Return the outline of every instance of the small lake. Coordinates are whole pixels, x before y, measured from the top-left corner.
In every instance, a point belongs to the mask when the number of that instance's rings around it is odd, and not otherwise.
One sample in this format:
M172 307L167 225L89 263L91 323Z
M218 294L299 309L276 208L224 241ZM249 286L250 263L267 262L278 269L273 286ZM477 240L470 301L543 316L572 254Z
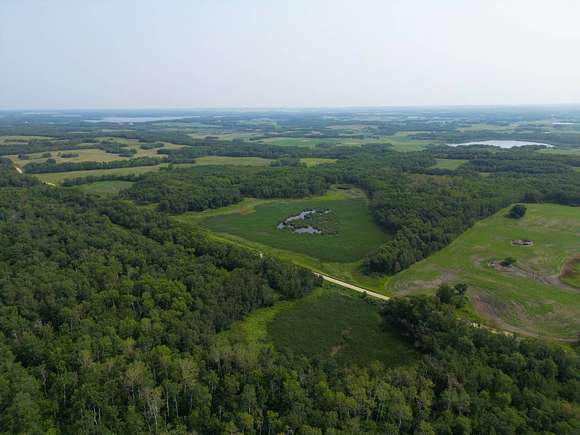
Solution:
M524 141L514 140L488 140L484 141L477 141L461 143L451 144L446 145L454 147L460 146L481 145L493 146L505 149L516 147L529 146L544 146L549 148L553 148L553 145L537 142Z
M299 221L303 221L312 215L321 214L326 214L331 212L328 210L308 209L310 210L305 210L296 215L287 218L282 222L278 223L276 227L278 230L282 230L285 228L289 228L293 233L302 234L322 234L321 230L311 225L305 226L301 226L297 227L291 222Z

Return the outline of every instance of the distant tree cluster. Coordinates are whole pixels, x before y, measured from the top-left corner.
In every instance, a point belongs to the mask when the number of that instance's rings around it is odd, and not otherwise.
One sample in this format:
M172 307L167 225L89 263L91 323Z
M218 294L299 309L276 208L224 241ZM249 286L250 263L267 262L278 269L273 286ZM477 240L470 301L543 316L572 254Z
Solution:
M160 210L176 213L222 207L239 201L244 197L271 198L297 198L324 193L328 186L323 177L318 176L306 168L284 169L267 169L219 167L199 167L154 173L145 175L129 189L123 192L123 196L139 202L158 203Z
M140 157L138 158L123 160L116 160L107 162L95 161L72 162L56 163L55 159L50 159L45 162L35 162L27 164L24 168L25 172L33 174L40 173L51 173L77 171L101 169L109 169L144 166L155 166L163 163L166 159L147 157Z

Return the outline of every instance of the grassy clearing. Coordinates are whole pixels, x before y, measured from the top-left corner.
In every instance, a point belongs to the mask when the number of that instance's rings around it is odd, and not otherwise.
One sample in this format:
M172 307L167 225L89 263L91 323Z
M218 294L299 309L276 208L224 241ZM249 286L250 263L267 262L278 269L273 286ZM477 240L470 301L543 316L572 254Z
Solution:
M307 268L311 269L383 294L389 294L385 286L388 277L364 275L361 271L361 260L346 262L330 261L314 257L310 252L302 253L272 246L268 239L263 243L250 239L243 234L239 236L225 232L221 233L210 232L210 236L221 241L238 245L287 261L293 262ZM172 217L177 221L188 224L198 225L208 221L214 217L225 216L240 217L256 213L256 207L274 202L283 202L290 203L298 200L288 200L284 201L247 198L239 203L223 208L182 214ZM328 191L322 198L327 201L337 201L353 199L365 200L364 193L357 189L349 189L339 188L335 186ZM381 232L378 237L383 238L388 236ZM331 236L312 236L316 237L333 237ZM383 243L376 240L372 243ZM309 235L294 235L297 237ZM343 245L342 250L347 249Z
M246 140L256 136L259 133L243 132L235 132L225 133L218 131L220 130L214 131L209 130L202 132L188 133L188 137L189 136L194 139L204 139L209 136L217 138L220 140L230 140L241 139Z
M53 138L46 136L36 136L14 135L2 135L4 136L0 136L0 144L13 143L25 143L30 140L48 140Z
M433 168L454 170L458 168L460 166L468 160L456 159L437 159L436 158L437 162L433 167L432 165Z
M126 160L127 158L108 153L99 149L91 148L89 149L84 149L60 151L52 151L50 158L54 159L57 163L73 163L90 161L107 162L118 160ZM48 157L42 157L42 153L36 153L32 154L29 154L29 159L21 159L16 155L5 156L12 160L16 166L21 168L30 163L43 163L47 161ZM62 157L63 154L78 154L78 157L69 157L71 158Z
M399 132L395 134L388 136L383 136L379 139L373 141L379 143L390 143L395 151L404 152L420 151L426 148L427 145L433 142L429 140L420 140L409 137L412 133L413 134L418 132ZM364 143L369 143L368 141Z
M48 157L43 157L43 154L50 153L50 158L54 159L57 163L63 163L68 162L72 163L92 161L103 162L108 162L133 158L146 157L165 157L157 153L157 149L145 150L140 148L140 144L137 140L108 137L103 137L98 139L100 139L118 142L119 143L126 144L128 148L136 150L136 154L130 157L123 157L116 154L108 153L103 150L96 148L86 148L70 150L63 150L28 154L28 159L21 159L16 155L7 155L6 157L12 160L16 166L22 168L29 163L43 163L47 161ZM164 142L164 149L173 149L182 148L183 145L175 144ZM62 157L67 154L74 154L79 155L74 157ZM90 144L81 144L78 146L90 146Z
M60 184L63 180L67 179L91 176L116 175L125 175L140 174L148 172L157 171L162 167L166 167L169 165L165 163L157 166L150 166L123 168L87 170L83 171L74 171L54 173L33 174L42 181L47 183Z
M360 146L364 144L379 143L389 143L393 145L393 149L401 152L420 151L433 141L425 140L418 140L408 137L415 132L399 132L392 135L359 139L346 136L335 138L306 138L280 137L264 139L263 142L276 145L287 146L300 146L312 148L321 143L345 146Z
M75 188L82 191L86 193L102 195L116 195L122 190L130 187L134 183L127 181L97 181L99 182L90 183L77 186Z
M206 157L195 158L196 165L225 165L248 166L269 166L272 160L258 157L238 157L216 156L204 156Z
M288 306L278 312L268 324L268 336L275 346L282 349L289 349L295 352L313 357L323 357L331 355L344 362L364 364L377 360L387 365L398 365L412 360L415 354L413 350L397 336L395 332L385 328L379 312L379 306L364 300L358 295L334 286L327 285L318 289L298 302Z
M301 158L300 161L305 164L309 167L316 166L322 164L329 164L336 163L338 159L320 158Z
M351 262L359 260L389 238L374 222L368 209L366 198L336 199L323 196L314 198L295 200L274 200L254 205L252 210L240 209L238 213L223 214L206 219L201 224L218 233L225 233L250 240L276 248L303 254L325 261L336 262ZM287 230L280 230L275 227L286 218L312 208L329 208L335 213L338 223L338 234L317 235L309 234L297 234Z
M568 148L557 147L553 148L549 148L538 150L539 153L546 154L559 154L563 155L580 156L580 148Z
M550 204L529 204L527 214L520 220L505 219L506 209L478 223L446 248L391 278L387 285L390 292L402 294L409 292L432 292L442 282L465 282L471 286L470 298L477 314L494 326L523 333L561 339L574 339L580 327L580 292L564 285L559 280L560 271L567 260L578 253L580 246L580 209ZM508 271L497 270L489 263L509 256L516 258L517 264ZM535 246L528 247L511 245L513 239L532 239Z
M268 144L283 146L291 146L314 147L318 144L324 143L325 144L341 144L345 142L348 138L315 138L293 137L275 137L271 138L262 139L261 141Z
M259 309L253 312L242 321L236 322L231 329L220 334L217 339L237 342L254 352L266 347L275 347L289 349L297 353L320 358L334 356L339 362L351 362L363 364L376 360L388 365L398 365L412 360L416 355L412 348L400 339L395 332L386 329L379 314L379 306L364 300L358 295L338 287L325 284L323 288L318 288L302 299L278 302L271 307Z

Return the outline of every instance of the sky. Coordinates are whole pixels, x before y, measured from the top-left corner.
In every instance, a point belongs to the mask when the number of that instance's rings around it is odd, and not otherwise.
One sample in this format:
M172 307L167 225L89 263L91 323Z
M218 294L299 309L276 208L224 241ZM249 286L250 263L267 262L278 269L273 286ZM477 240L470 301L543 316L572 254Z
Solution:
M0 0L0 109L56 109L318 107L531 104L580 104L580 0L90 0Z

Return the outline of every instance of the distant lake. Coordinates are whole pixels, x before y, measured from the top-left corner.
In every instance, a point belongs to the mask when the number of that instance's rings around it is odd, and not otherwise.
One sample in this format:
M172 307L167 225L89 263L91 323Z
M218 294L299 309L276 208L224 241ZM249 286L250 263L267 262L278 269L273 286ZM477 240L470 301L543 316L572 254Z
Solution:
M544 143L525 141L511 140L488 140L484 141L477 141L469 142L454 144L446 144L449 146L455 147L459 146L482 145L495 146L501 148L507 149L515 147L528 146L544 146L549 148L553 148L553 145L548 144Z
M156 121L165 121L182 119L189 118L200 117L199 116L188 116L168 116L146 117L104 117L98 120L86 120L86 122L101 123L101 122L118 123L140 123Z

